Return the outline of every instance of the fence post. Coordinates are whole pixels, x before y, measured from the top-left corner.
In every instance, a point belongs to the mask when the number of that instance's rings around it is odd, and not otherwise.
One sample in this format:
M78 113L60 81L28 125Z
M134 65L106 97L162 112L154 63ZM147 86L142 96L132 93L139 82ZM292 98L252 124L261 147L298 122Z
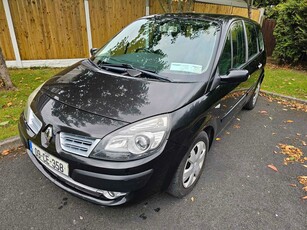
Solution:
M10 35L13 48L16 61L16 66L18 67L22 67L21 57L20 56L19 49L16 37L15 32L11 15L10 8L8 2L8 0L3 0L3 4L7 21Z
M150 13L150 5L149 0L146 0L146 9L145 13L146 11L145 15L148 16Z
M262 26L264 19L264 13L265 9L263 8L259 8L261 9L258 9L260 13L259 16L258 23Z
M88 41L89 55L91 55L90 50L92 47L93 49L92 40L91 28L90 17L89 8L89 4L88 0L84 0L85 13L86 25L87 35Z

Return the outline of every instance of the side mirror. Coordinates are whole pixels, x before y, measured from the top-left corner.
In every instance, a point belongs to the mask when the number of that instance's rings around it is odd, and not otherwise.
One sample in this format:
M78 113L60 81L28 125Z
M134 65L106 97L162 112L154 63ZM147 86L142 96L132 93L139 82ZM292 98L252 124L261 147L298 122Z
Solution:
M234 69L229 71L228 75L222 76L220 76L221 80L221 83L240 83L246 81L249 77L249 71L247 70L238 70Z
M98 50L98 48L92 48L91 47L90 52L92 56L96 54Z

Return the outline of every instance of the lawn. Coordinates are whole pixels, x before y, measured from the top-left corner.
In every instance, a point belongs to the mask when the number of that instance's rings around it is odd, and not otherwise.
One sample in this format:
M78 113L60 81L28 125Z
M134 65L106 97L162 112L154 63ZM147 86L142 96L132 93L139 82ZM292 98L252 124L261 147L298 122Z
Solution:
M53 69L47 68L41 68L39 69L10 69L9 72L14 85L17 87L17 90L8 92L6 91L0 91L0 140L6 139L6 138L14 136L18 134L18 130L17 125L20 113L21 113L24 107L28 97L34 89L51 77L62 70L58 68Z
M28 97L33 90L45 81L57 73L62 69L40 68L38 69L13 69L9 70L13 82L17 89L18 90L8 92L4 91L0 91L0 140L17 135L18 135L18 130L17 125L20 113L22 112ZM267 65L266 70L266 75L263 84L262 89L273 92L299 98L307 100L307 72L288 69L281 68L277 68L271 65Z
M265 77L262 85L262 89L267 91L276 93L302 99L307 100L307 71L302 71L294 70L286 68L279 68L273 65L267 65L266 70Z

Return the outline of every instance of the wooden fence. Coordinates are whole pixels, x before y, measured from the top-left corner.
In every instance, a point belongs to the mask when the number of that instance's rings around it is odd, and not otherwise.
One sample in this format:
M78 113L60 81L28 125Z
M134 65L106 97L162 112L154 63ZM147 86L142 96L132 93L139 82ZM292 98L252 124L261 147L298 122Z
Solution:
M268 56L272 56L274 48L275 48L276 42L275 38L273 34L274 29L276 25L276 20L272 19L265 19L263 23L262 31L264 36L264 41L266 46L265 47L267 55Z
M248 17L248 12L247 8L236 7L232 6L220 5L206 3L196 2L194 4L193 11L197 13L205 13L222 14L237 15L245 17ZM150 1L150 13L152 14L163 13L163 9L161 7L158 0L155 1ZM259 20L260 14L260 10L252 9L251 15L251 19L252 19L258 22ZM178 3L174 3L172 8L176 9Z
M134 20L146 14L146 2L149 2L149 14L164 13L157 0L64 0L0 0L0 45L7 60L17 60L19 56L22 61L29 60L72 59L88 57L90 47L100 47L112 37L121 29ZM195 12L233 14L247 16L247 9L229 6L217 5L201 3L195 3L193 7ZM259 10L252 10L252 19L259 21Z

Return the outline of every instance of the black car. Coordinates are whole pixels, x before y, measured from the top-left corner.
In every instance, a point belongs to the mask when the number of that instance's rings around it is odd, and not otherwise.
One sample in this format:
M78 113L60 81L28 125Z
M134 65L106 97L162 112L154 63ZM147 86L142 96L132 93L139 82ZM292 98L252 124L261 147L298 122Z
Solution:
M204 168L205 159L214 139L242 108L253 109L256 103L263 78L266 59L262 34L258 24L248 19L236 16L201 14L169 14L144 17L130 24L100 49L92 49L92 57L77 63L61 72L43 84L30 95L25 109L20 117L19 128L20 136L29 156L37 168L56 185L77 196L100 205L119 205L164 190L176 197L183 197L194 188Z

